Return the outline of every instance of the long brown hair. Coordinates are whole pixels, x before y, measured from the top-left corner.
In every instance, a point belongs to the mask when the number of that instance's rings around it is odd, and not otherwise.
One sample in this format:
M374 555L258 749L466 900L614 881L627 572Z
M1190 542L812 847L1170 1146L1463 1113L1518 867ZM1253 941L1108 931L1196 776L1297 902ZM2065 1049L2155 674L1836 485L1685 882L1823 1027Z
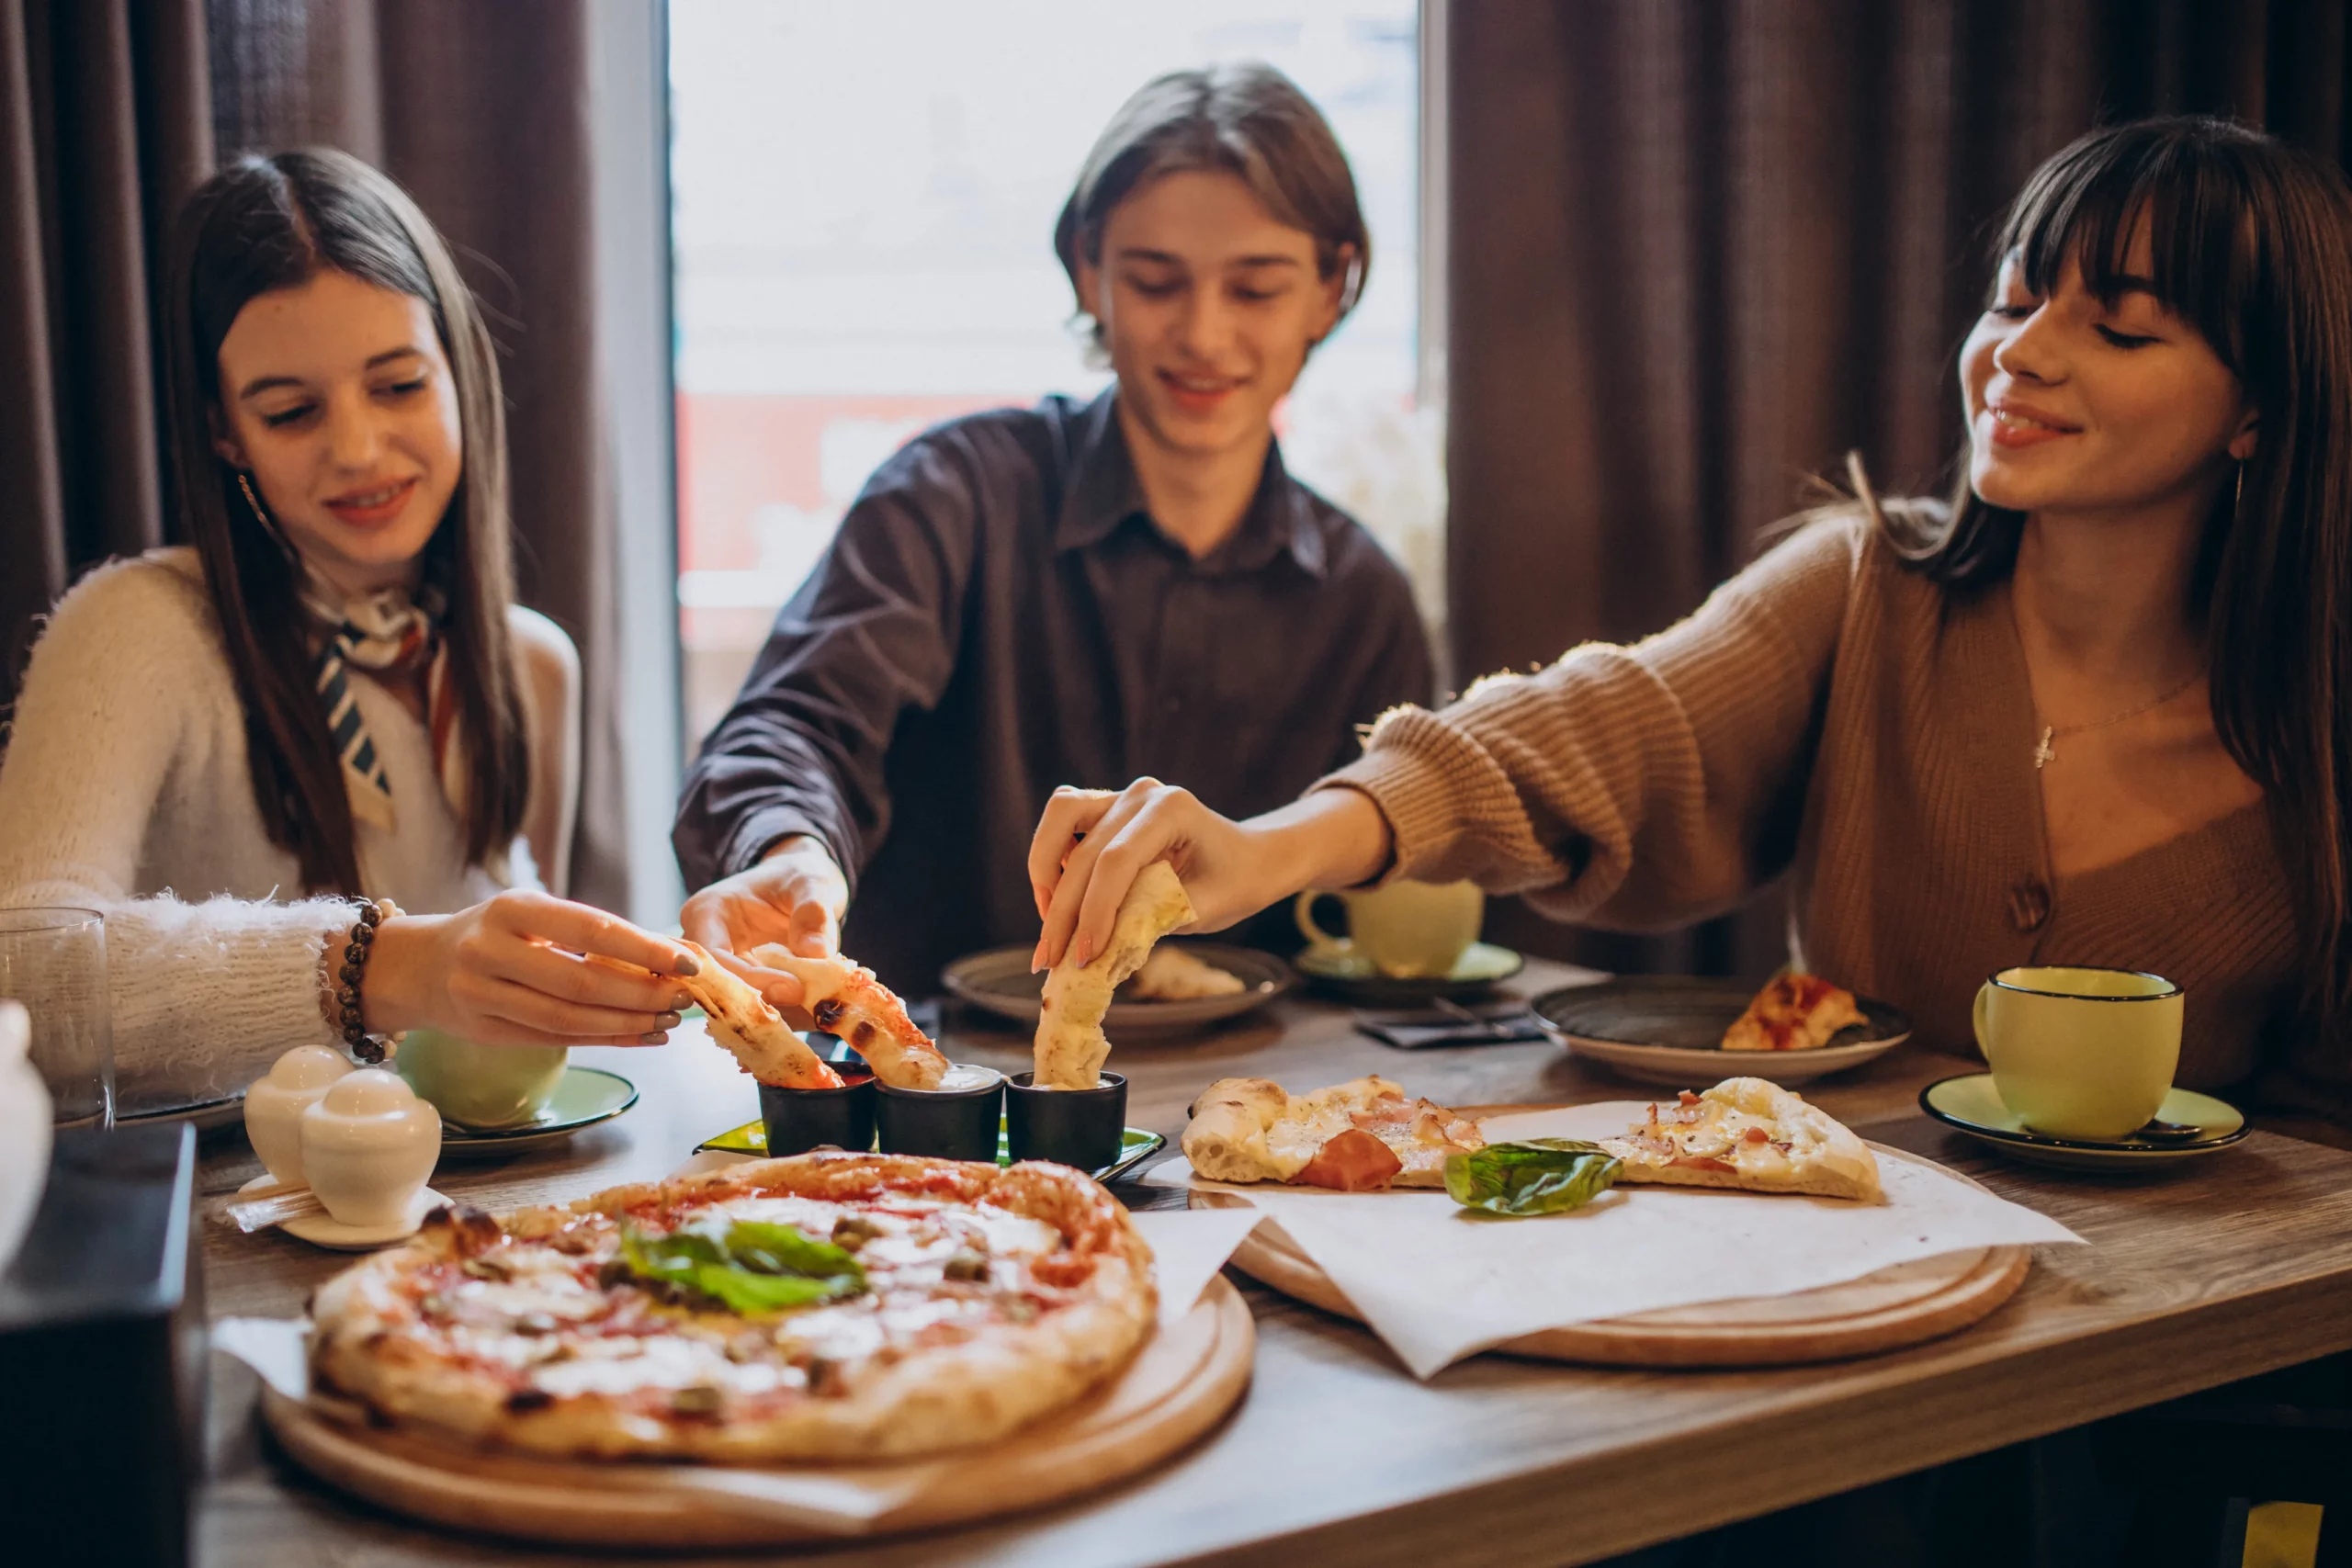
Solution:
M168 411L175 472L243 705L255 801L270 840L294 853L311 891L360 891L354 826L342 770L315 688L309 618L300 606L301 569L288 542L247 506L235 470L218 455L213 437L226 424L219 393L218 350L240 310L256 296L297 286L328 269L424 301L452 369L461 426L462 477L423 555L423 576L446 595L450 682L469 773L464 813L468 860L477 863L514 840L526 809L529 784L526 719L507 614L513 596L504 420L494 345L444 243L404 190L364 162L328 148L239 158L208 180L187 201L173 233L165 305Z
M2028 180L2004 221L1991 260L2015 257L2030 290L2045 294L2069 258L2078 262L2086 288L2110 301L2120 296L2127 250L2141 220L2149 223L2155 296L2204 336L2239 381L2256 418L2256 447L2204 525L2189 607L2207 628L2212 721L2228 754L2262 787L2298 908L2310 1022L2337 1041L2352 1022L2352 185L2336 166L2233 121L2181 116L2095 130L2051 158ZM1918 571L1958 592L2007 578L2014 567L2024 517L1973 495L1964 455L1949 509L1914 508L1887 517L1897 547Z

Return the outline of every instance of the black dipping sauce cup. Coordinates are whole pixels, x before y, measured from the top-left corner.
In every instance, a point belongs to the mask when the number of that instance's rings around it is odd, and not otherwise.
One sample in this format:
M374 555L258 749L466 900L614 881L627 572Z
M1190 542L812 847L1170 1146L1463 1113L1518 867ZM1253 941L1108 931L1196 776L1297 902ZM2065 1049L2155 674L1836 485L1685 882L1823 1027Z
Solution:
M873 1150L876 1122L875 1085L870 1077L848 1079L838 1089L794 1089L761 1084L758 1092L765 1128L767 1153L772 1156L797 1155L826 1145L862 1154Z
M989 1078L985 1084L961 1089L908 1089L876 1082L876 1119L881 1152L950 1159L994 1163L997 1156L1002 1112L1004 1075L984 1067Z
M1122 1152L1127 1085L1123 1074L1100 1073L1097 1089L1082 1090L1043 1089L1032 1086L1033 1073L1025 1072L1009 1077L1006 1087L1006 1121L1011 1158L1056 1161L1090 1173L1116 1162Z

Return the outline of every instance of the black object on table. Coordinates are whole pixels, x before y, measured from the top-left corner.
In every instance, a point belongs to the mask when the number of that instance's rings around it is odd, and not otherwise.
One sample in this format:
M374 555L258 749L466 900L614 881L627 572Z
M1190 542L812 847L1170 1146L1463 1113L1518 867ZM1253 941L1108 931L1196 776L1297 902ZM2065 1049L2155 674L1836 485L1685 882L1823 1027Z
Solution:
M0 1507L9 1561L29 1563L175 1565L188 1561L190 1507L202 1461L206 1336L194 1209L196 1140L193 1128L173 1124L60 1132L38 1211L13 1263L0 1276Z
M1491 1003L1465 1005L1440 997L1427 1008L1359 1010L1353 1016L1359 1031L1386 1045L1405 1050L1536 1042L1547 1037L1523 1000L1513 998Z

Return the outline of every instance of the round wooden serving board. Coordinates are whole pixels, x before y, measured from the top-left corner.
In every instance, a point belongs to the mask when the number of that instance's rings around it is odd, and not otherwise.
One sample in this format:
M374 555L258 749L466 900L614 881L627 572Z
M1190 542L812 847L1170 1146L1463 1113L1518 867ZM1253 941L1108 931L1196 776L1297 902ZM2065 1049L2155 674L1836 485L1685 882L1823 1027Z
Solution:
M1702 1303L1541 1331L1493 1347L1505 1353L1572 1362L1652 1367L1750 1367L1833 1360L1887 1351L1954 1332L1988 1316L2019 1289L2030 1267L2030 1248L2005 1247L1972 1249L1897 1265L1845 1283L1794 1294ZM1270 1287L1326 1311L1362 1322L1362 1315L1322 1269L1272 1223L1253 1230L1230 1259L1232 1266ZM1195 1189L1189 1196L1193 1206L1232 1206L1247 1202L1237 1194ZM1929 1166L1962 1181L1971 1179L1900 1150L1871 1144L1877 1156ZM1459 1113L1475 1118L1552 1109L1544 1106L1467 1107Z
M1123 1374L1077 1405L984 1450L878 1463L767 1470L682 1464L556 1461L460 1448L410 1432L375 1427L341 1402L299 1402L263 1389L264 1418L290 1458L324 1481L393 1511L452 1528L541 1542L643 1550L773 1547L875 1537L967 1523L1041 1506L1123 1480L1175 1454L1217 1424L1247 1388L1254 1352L1254 1323L1238 1291L1219 1277L1182 1321L1153 1335Z

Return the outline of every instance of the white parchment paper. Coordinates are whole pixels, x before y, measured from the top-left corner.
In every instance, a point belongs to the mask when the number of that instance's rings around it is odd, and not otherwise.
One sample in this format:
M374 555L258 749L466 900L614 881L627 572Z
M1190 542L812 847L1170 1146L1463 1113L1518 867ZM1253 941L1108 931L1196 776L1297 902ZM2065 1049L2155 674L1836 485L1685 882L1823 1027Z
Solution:
M1896 1264L1987 1246L2081 1243L2064 1225L1907 1156L1876 1150L1886 1203L1640 1185L1620 1187L1578 1212L1519 1220L1472 1213L1441 1192L1395 1191L1352 1194L1273 1185L1232 1185L1198 1179L1180 1156L1145 1176L1146 1184L1228 1191L1249 1201L1333 1280L1416 1377L1425 1378L1472 1352L1541 1329L1713 1301L1785 1294L1848 1281ZM1590 1138L1617 1134L1645 1116L1647 1101L1620 1101L1487 1118L1481 1129L1490 1143L1536 1136Z

